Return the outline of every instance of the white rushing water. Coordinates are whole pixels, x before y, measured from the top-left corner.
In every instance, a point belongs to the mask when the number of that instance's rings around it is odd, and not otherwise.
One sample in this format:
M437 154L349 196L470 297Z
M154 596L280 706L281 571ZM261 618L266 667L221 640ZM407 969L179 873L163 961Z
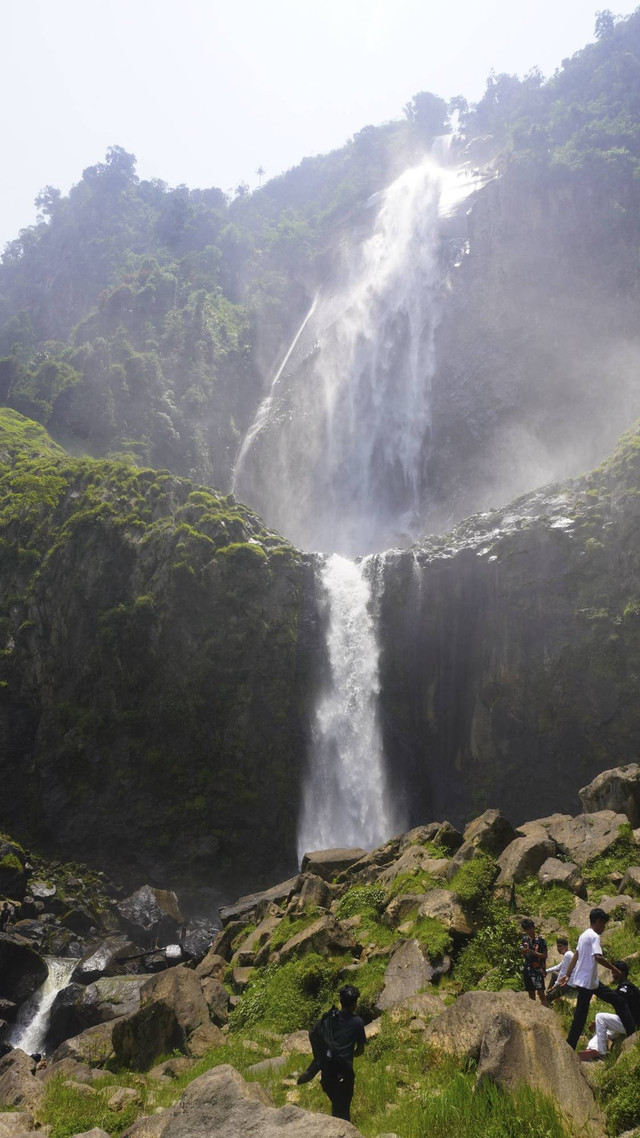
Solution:
M359 564L334 554L326 560L321 571L321 584L325 594L328 651L330 676L316 706L311 759L304 792L298 844L300 859L306 851L339 846L373 848L402 827L388 792L377 706L379 687L379 653L373 616L369 559Z
M45 961L49 970L47 978L35 994L20 1007L17 1021L10 1032L9 1041L15 1048L20 1048L28 1054L42 1053L49 1022L50 1013L55 998L59 991L66 987L77 960L52 957L46 957Z
M431 424L431 381L435 370L434 337L440 315L443 283L440 259L441 224L476 186L469 172L428 157L374 197L378 212L371 234L359 243L344 249L340 283L317 297L298 331L245 440L236 467L235 491L298 547L354 557L402 544L418 534L425 508Z

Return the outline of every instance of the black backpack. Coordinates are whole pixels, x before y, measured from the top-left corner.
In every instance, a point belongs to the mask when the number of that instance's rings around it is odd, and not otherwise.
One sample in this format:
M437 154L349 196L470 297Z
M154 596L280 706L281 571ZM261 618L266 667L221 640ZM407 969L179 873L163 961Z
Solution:
M335 1058L335 1045L334 1028L336 1020L341 1012L333 1005L313 1026L309 1032L309 1039L311 1044L314 1060L322 1066L325 1066Z

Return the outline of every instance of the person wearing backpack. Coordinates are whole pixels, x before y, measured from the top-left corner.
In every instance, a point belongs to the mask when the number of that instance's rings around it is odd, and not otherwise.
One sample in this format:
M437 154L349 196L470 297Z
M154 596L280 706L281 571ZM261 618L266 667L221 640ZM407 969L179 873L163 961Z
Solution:
M341 1007L339 1011L335 1006L325 1013L309 1032L314 1058L307 1070L300 1075L297 1082L301 1084L308 1082L320 1071L322 1088L331 1102L333 1116L350 1122L350 1108L354 1090L355 1077L352 1060L363 1053L366 1040L363 1020L354 1013L360 993L353 985L345 985L340 990L339 995Z

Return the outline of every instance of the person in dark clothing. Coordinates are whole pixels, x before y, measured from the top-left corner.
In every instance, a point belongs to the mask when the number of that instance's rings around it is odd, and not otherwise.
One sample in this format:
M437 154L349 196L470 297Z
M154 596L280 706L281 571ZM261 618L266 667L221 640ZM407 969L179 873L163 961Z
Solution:
M592 1061L605 1058L607 1053L607 1040L634 1034L640 1027L640 990L628 978L628 966L625 961L620 960L613 963L623 978L615 990L601 985L598 990L598 997L608 1003L614 1008L615 1014L598 1012L593 1027L595 1033L584 1051L579 1053L579 1058L583 1061Z
M353 1058L362 1054L366 1041L364 1021L354 1013L360 993L353 985L345 985L339 992L341 1010L331 1018L331 1043L326 1052L321 1058L315 1058L308 1068L297 1078L298 1085L308 1082L321 1070L321 1086L332 1104L332 1116L350 1121L350 1108L354 1090L355 1076L353 1066Z
M548 951L546 942L542 936L536 935L534 923L530 918L523 918L521 922L522 935L521 946L521 951L524 957L523 976L525 990L527 991L531 1000L535 1002L537 991L542 1005L547 1006L545 990L546 966Z

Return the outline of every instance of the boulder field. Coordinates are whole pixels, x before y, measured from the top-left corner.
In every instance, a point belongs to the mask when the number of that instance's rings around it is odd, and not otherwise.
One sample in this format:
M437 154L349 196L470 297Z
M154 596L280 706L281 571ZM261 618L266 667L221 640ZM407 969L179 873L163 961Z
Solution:
M635 1120L625 1081L640 1076L640 1054L632 1037L596 1070L582 1063L564 1041L572 1007L563 999L550 1010L530 1001L522 990L519 917L530 914L548 942L552 962L556 934L566 931L573 945L596 901L612 916L604 938L606 954L627 959L633 977L640 959L640 832L633 828L640 799L640 767L635 764L605 773L580 792L585 813L537 818L516 829L498 809L487 810L460 831L446 821L423 824L370 852L358 849L309 852L298 875L222 908L219 928L187 952L177 897L149 885L124 898L105 880L82 900L90 913L104 905L100 935L97 924L77 957L80 936L62 946L52 899L63 893L61 877L33 876L33 863L9 837L4 841L23 871L13 865L14 919L1 936L4 1017L16 1021L48 969L25 925L41 924L63 958L71 952L73 968L54 1001L39 1061L10 1044L15 1025L5 1025L0 1081L0 1135L70 1133L70 1118L89 1121L76 1135L126 1134L132 1138L202 1138L283 1131L293 1137L402 1134L414 1111L424 1118L454 1094L474 1092L466 1108L473 1114L490 1093L505 1111L524 1089L534 1096L526 1110L550 1111L557 1135L616 1135ZM309 1061L308 1029L345 981L357 984L369 1044L357 1067L353 1125L330 1119L318 1082L298 1088L295 1078ZM33 906L41 893L40 921L22 918L21 906Z

